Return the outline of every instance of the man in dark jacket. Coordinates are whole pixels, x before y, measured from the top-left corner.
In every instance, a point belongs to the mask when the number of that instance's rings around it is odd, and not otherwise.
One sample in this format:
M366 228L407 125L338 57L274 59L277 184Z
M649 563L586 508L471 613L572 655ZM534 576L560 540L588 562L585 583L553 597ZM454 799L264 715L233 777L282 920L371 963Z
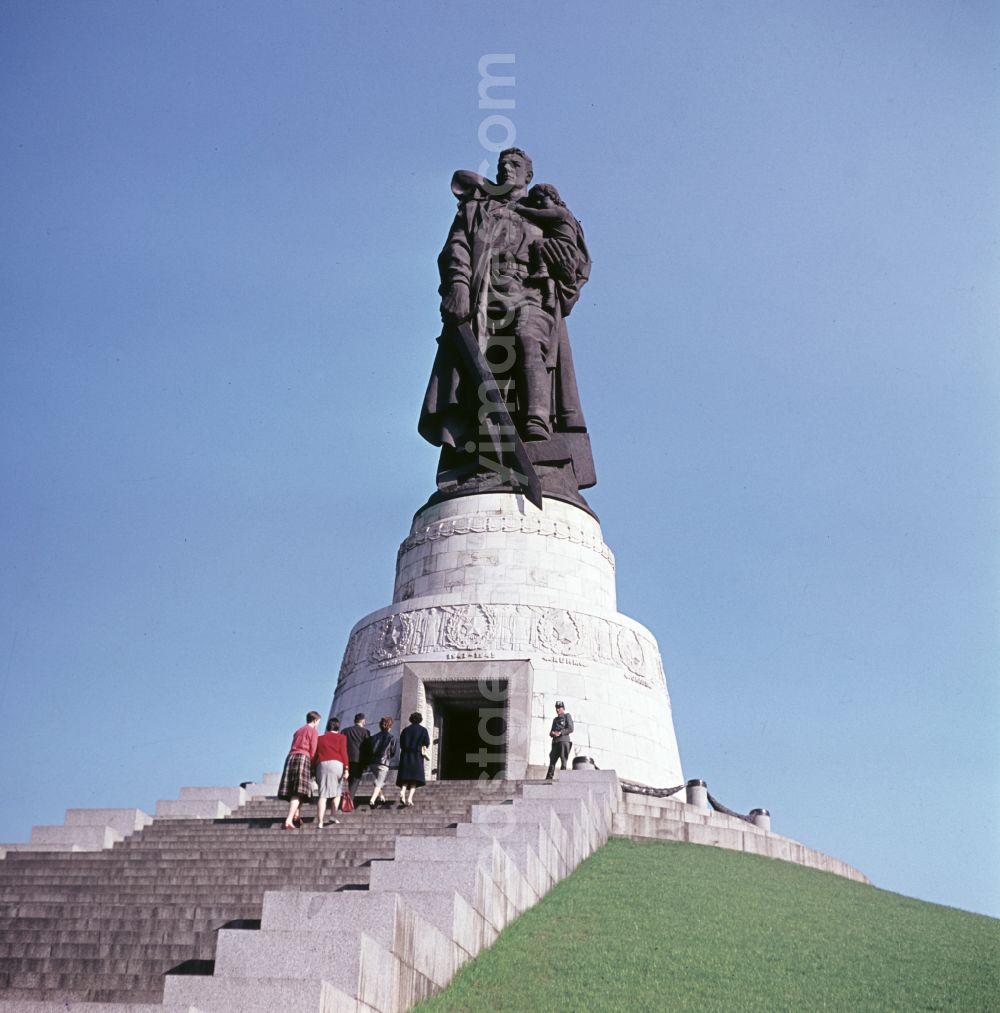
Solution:
M573 717L565 711L564 701L557 701L555 706L557 715L553 720L550 735L552 742L546 779L551 780L554 776L556 762L560 761L562 770L567 769L567 761L572 745L570 737L574 729Z
M352 798L369 762L368 749L370 733L365 727L365 713L357 713L354 718L354 724L343 733L347 740L347 746L349 766L348 790Z

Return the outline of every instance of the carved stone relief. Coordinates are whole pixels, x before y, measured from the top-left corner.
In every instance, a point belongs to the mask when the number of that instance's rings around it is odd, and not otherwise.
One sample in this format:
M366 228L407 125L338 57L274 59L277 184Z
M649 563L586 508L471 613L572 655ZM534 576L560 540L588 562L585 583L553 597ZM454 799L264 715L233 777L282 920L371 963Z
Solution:
M618 630L617 640L619 655L626 667L636 674L641 674L644 667L644 657L641 643L633 630L623 627Z
M466 606L450 609L450 615L445 625L444 638L448 646L461 650L480 650L492 641L495 624L493 611L490 607L479 604L471 604Z
M405 654L410 653L413 633L413 620L410 613L397 613L376 623L369 650L369 659L375 663L391 660Z
M581 635L579 627L572 614L564 609L544 609L536 625L537 638L542 647L555 654L564 655L575 654L580 646Z
M622 667L630 681L650 688L665 685L661 660L654 642L636 633L632 628L600 616L558 608L528 605L472 603L460 606L446 606L395 612L355 631L349 640L341 669L341 679L346 678L364 662L381 668L402 658L437 653L452 657L470 656L474 652L481 656L494 656L494 652L524 651L553 663L581 668L592 662Z
M600 554L614 569L615 563L614 555L599 535L571 525L567 523L533 515L515 515L505 514L496 516L473 515L451 518L435 522L405 539L398 550L398 556L402 556L409 550L428 541L434 541L456 535L499 532L517 533L562 539L587 546Z

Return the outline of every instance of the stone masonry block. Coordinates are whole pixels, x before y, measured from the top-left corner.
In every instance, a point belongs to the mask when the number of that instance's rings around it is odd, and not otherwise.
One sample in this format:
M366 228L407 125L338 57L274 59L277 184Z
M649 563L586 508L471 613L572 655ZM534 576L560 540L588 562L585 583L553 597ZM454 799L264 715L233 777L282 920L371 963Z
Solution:
M193 1006L215 1013L275 1013L280 1010L294 1010L298 1013L330 1013L334 1010L356 1010L356 1001L319 979L298 981L270 978L242 979L195 975L166 974L164 978L164 1006L146 1006L143 1013L158 1013L177 1004L186 1010Z
M614 747L616 755L630 758L636 755L637 746L635 740L634 732L621 730L616 728L612 730L614 743Z
M770 857L786 861L791 861L791 841L778 835L772 835L766 838L765 845L766 852Z
M472 864L468 863L440 861L432 863L397 860L372 862L369 884L369 892L436 892L446 885L458 892L483 914L487 901L483 894L483 871L480 863Z
M78 852L86 850L72 844L43 844L21 843L8 844L0 845L0 859L4 858L9 852Z
M124 837L152 823L152 817L141 810L133 808L95 808L93 809L67 809L64 820L65 826L104 826L109 827Z
M486 933L486 924L482 916L471 907L467 900L453 890L447 889L439 892L399 892L395 895L425 922L433 926L445 937L452 941L455 969L480 951L487 944L486 937L493 938L492 930Z
M531 800L548 798L554 807L566 801L578 801L582 807L578 815L581 822L582 839L585 846L583 858L605 842L610 827L611 811L608 789L598 789L573 781L573 772L569 771L560 774L552 785L532 786L543 792L547 791L552 794L533 796ZM515 801L515 807L520 801L523 805L529 799Z
M766 857L770 857L767 844L766 835L758 834L745 833L743 836L743 850L747 853L760 855Z
M342 931L346 925L358 925L368 928L380 942L387 946L391 945L392 935L391 925L397 898L391 893L373 894L369 891L314 892L306 891L267 891L264 896L261 920L261 930L291 932L301 929L310 932Z
M526 878L537 894L542 895L552 886L558 877L559 857L552 839L540 824L520 824L502 826L502 835L496 838L503 848L514 857ZM465 823L456 828L457 839L480 838L492 835L490 825ZM536 861L532 864L521 851L522 846L528 848Z
M706 845L734 850L743 850L743 835L740 831L729 829L688 823L686 832L687 840L691 843Z
M555 672L549 669L538 668L534 670L533 681L533 691L537 694L556 694L557 677ZM537 716L544 717L547 713L544 707L544 698L541 701L542 706L539 708Z
M652 801L643 796L632 795L626 794L623 800L622 811L630 815L637 816L657 816L661 811L659 807L654 805Z
M593 723L588 727L590 751L602 751L611 754L614 748L614 737L611 728L606 727L602 724Z
M290 932L267 930L253 931L223 928L218 931L214 972L216 977L242 979L273 978L325 980L350 996L357 996L363 932L317 933Z
M512 813L511 819L501 822L460 824L456 832L458 836L494 835L501 844L509 838L518 839L518 835L525 834L529 840L538 840L538 853L553 880L558 881L566 875L569 867L566 852L568 848L568 836L564 825L553 811L531 814L515 812L512 807L494 807Z
M685 805L681 818L686 823L694 825L709 826L709 811L705 810L693 805Z
M374 893L370 891L349 891L332 893L288 892L265 893L261 930L325 932L341 935L346 926L361 926L379 945L392 952L402 963L440 986L446 983L458 968L459 960L449 924L446 932L423 917L395 893Z
M84 826L34 826L31 833L31 844L48 844L74 845L81 850L100 850L112 847L114 843L123 840L123 836L108 826Z
M810 848L803 847L801 856L802 862L806 867L823 870L827 868L826 856Z
M723 813L713 812L709 814L708 825L723 828L736 830L742 833L748 831L752 825L746 821L740 819Z
M156 802L155 819L179 819L183 818L216 819L222 818L229 814L230 808L219 801L207 800L160 800Z
M247 784L244 790L248 799L253 799L265 797L272 797L276 796L277 790L277 785L268 785L252 782Z
M799 864L805 864L804 858L806 849L805 846L798 842L789 840L789 847L790 861Z
M506 840L503 845L503 851L514 863L520 874L517 886L519 895L511 898L515 904L517 915L531 907L551 888L552 880L535 847L529 841L520 841Z
M217 800L228 806L230 810L238 808L246 803L247 798L245 790L240 786L227 787L182 787L179 796L180 800L204 800L208 801Z
M0 1013L150 1013L151 1009L158 1013L209 1013L186 1003L150 1006L150 1004L132 1003L64 1001L0 1000Z
M551 785L524 785L525 797L544 797L541 793L556 790L565 797L587 797L586 792L590 792L596 802L613 810L618 808L621 793L617 777L613 771L575 769L560 773L558 781Z
M418 861L397 859L390 862L377 862L372 864L369 888L370 892L407 890L416 892L437 891L446 883L467 899L474 909L498 932L506 923L503 887L494 879L492 864L489 860L481 860L473 864L466 861Z
M455 931L452 936L456 943L472 957L494 942L498 934L490 921L475 907L473 903L456 891L454 895L455 899Z
M661 840L686 841L686 825L683 821L664 817L642 816L626 816L624 825L630 837L640 837Z
M419 977L428 983L430 989L425 989L421 980L415 981L412 991L415 1000L430 991L444 987L454 975L461 961L458 949L450 935L441 931L397 895L397 902L394 925L393 952L401 959L404 966L413 969Z
M503 920L495 923L499 929L510 922L534 902L531 898L535 894L513 856L506 850L495 843L492 859L492 876L501 893L504 906Z
M573 671L560 670L557 673L557 692L562 697L579 700L585 698L586 690L586 681L583 675Z
M605 794L596 795L592 793L589 797L582 798L586 809L583 828L587 838L588 846L587 854L591 853L605 843L610 832L613 812L611 808L610 801Z
M589 828L585 829L587 813L585 805L578 799L566 799L554 797L550 800L542 799L516 799L513 809L515 818L530 820L547 819L549 814L554 814L563 825L564 833L561 837L560 848L565 865L564 874L572 870L589 852ZM486 822L499 820L496 815L478 810L487 808L473 806L472 822Z
M412 1005L409 995L401 994L401 986L404 976L401 962L390 952L380 945L370 936L363 933L360 940L361 946L358 981L356 994L359 1002L381 1013L395 1013Z
M632 811L633 806L641 807L656 813L661 813L676 818L683 818L683 814L686 808L686 803L683 799L683 793L667 797L646 796L626 793L623 797L623 803L628 811Z

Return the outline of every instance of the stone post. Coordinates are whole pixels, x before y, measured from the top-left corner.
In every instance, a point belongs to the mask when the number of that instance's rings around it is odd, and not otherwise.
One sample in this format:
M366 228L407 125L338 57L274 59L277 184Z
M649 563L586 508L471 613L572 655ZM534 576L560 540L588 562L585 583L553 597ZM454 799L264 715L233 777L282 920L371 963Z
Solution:
M770 832L771 828L771 820L769 811L767 809L757 808L752 810L749 814L752 820L753 825L765 831Z
M706 813L710 811L708 796L707 784L702 780L689 780L686 784L686 798L687 804L694 806Z

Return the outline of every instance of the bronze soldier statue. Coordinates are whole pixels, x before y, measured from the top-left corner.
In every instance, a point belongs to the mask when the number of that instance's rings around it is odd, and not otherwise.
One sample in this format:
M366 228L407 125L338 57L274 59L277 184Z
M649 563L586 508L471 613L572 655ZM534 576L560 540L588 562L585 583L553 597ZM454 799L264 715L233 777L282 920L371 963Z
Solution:
M439 259L442 329L418 427L422 436L441 449L435 499L478 492L519 491L540 506L542 494L589 508L578 490L595 485L594 466L578 392L565 322L589 276L591 263L581 227L550 184L527 189L533 175L531 158L518 148L500 153L496 184L467 170L455 173L451 187L460 204Z

